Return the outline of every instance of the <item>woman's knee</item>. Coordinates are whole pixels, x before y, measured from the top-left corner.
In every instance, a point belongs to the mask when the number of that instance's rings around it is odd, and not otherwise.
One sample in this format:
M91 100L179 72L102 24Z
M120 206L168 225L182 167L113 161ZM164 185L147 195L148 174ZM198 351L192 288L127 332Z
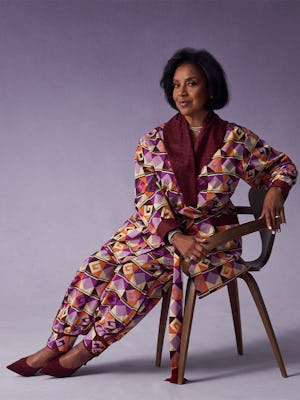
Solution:
M109 254L107 250L101 248L101 250L93 254L85 260L83 264L79 267L79 272L84 273L92 277L102 281L107 282L111 280L113 276L118 265L117 265L116 261L111 254Z

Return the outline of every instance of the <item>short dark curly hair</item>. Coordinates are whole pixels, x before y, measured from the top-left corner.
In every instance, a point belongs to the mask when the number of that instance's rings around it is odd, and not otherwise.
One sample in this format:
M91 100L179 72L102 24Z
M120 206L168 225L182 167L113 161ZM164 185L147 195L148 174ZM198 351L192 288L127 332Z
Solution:
M208 89L210 94L210 98L205 108L211 110L223 108L227 103L229 99L229 94L224 71L219 62L206 50L198 50L187 47L177 51L168 61L164 69L162 77L160 81L160 85L164 90L166 99L172 108L177 109L176 105L173 99L173 79L175 71L181 64L193 64L203 73L207 81Z

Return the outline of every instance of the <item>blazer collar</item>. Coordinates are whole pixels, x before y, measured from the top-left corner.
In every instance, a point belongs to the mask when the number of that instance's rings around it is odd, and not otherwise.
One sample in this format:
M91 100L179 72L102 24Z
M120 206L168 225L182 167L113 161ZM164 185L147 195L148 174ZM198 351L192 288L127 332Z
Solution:
M197 177L203 166L207 165L212 156L221 146L225 136L227 127L227 122L220 119L215 113L211 112L205 119L201 133L193 146L192 140L186 119L179 113L170 119L164 126L164 140L167 152L176 178L183 194L185 204L195 207L197 206Z

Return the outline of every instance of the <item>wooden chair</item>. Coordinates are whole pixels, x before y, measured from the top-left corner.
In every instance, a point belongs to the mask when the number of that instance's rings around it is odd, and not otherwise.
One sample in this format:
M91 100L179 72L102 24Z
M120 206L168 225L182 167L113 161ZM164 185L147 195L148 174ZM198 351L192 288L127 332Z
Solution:
M239 225L224 232L219 233L210 238L207 248L212 249L225 242L234 238L254 232L259 230L262 244L262 248L260 256L256 259L245 263L249 267L249 271L259 271L266 263L270 257L275 235L268 229L262 229L266 228L265 221L259 218L262 209L265 193L265 191L258 189L249 189L249 200L250 206L246 207L236 207L237 214L249 214L254 215L255 220ZM247 272L238 277L245 281L254 300L263 323L280 370L283 377L288 377L286 371L274 332L262 297L258 286L254 278L250 272ZM189 341L195 303L195 300L197 295L193 281L190 277L187 283L182 331L180 354L179 359L178 384L184 384L184 374ZM240 312L238 292L237 278L227 285L233 320L238 354L243 355L243 349ZM171 286L163 297L157 345L156 364L159 367L161 363L162 350L171 293Z

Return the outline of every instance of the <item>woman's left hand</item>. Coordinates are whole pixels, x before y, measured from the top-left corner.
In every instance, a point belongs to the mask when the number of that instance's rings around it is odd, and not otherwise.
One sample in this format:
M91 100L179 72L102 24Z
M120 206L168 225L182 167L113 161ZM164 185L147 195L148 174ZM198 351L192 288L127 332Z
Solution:
M285 215L284 211L283 198L282 193L280 187L270 187L267 192L264 200L262 212L260 218L265 218L266 220L267 227L275 233L275 231L280 229L280 223L286 223Z

